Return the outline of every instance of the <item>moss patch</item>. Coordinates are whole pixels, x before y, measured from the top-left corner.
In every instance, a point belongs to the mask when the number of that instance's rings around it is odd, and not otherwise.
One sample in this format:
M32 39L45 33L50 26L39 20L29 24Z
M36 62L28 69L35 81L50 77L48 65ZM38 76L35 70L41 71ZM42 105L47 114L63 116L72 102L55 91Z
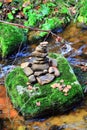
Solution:
M83 92L81 87L69 64L66 59L62 56L54 53L55 54L49 54L49 56L54 58L56 59L58 63L58 67L60 71L61 75L61 76L57 78L52 82L48 84L42 86L37 83L38 84L33 84L33 88L35 88L31 91L32 90L27 90L27 82L28 80L22 69L18 67L13 70L13 71L8 74L5 82L6 88L7 86L8 93L10 97L12 102L16 108L20 108L20 110L23 115L27 115L31 117L34 117L40 115L46 114L49 112L57 112L57 113L64 112L70 109L77 103L81 101L83 97ZM64 95L64 92L58 90L58 88L53 89L51 86L52 84L56 83L60 83L61 78L62 79L64 80L64 84L69 85L73 86L72 87L69 91L67 96ZM24 92L20 93L19 94L18 89L17 87L23 88ZM35 89L36 88L38 89Z
M0 23L0 52L3 58L4 57L5 57L10 54L17 48L18 48L18 47L22 42L23 44L24 38L24 34L22 30L22 29L19 28L14 26Z

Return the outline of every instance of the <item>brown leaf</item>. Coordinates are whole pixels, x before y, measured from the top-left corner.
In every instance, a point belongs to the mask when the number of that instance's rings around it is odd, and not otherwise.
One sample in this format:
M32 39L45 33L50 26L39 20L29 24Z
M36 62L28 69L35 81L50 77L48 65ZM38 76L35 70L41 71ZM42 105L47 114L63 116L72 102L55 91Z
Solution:
M9 3L13 1L11 0L4 0L5 3Z

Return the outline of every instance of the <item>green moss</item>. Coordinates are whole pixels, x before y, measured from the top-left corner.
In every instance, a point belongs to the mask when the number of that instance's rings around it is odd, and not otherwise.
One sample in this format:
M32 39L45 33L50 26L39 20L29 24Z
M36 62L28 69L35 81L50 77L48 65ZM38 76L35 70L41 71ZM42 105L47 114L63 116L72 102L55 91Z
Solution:
M24 38L24 34L22 30L22 29L19 28L15 26L4 24L0 23L0 51L2 55L2 57L5 57L10 54L17 48L18 48L18 47L22 42L23 44Z
M39 115L44 114L44 112L48 113L48 110L53 112L57 111L57 113L64 112L67 110L71 109L74 105L82 100L83 96L83 92L81 87L69 64L66 59L62 56L54 53L55 54L49 54L49 56L56 59L58 63L58 69L60 70L61 76L57 78L52 82L48 84L42 85L42 86L37 83L32 86L34 87L38 87L38 90L36 91L33 90L32 93L32 95L29 94L29 91L24 92L26 93L20 94L18 92L16 88L18 84L19 85L23 86L23 88L26 88L27 86L27 84L26 84L28 80L23 71L19 68L14 69L11 73L9 73L6 79L5 85L6 85L8 92L11 98L12 103L13 101L14 106L19 107L21 110L22 114L26 114L31 117L31 116L33 117ZM73 86L72 87L69 91L67 96L64 95L64 92L58 90L58 88L53 89L51 86L52 84L56 83L60 83L61 78L62 79L64 80L64 84L69 85ZM37 104L35 103L40 102L40 106L35 105Z

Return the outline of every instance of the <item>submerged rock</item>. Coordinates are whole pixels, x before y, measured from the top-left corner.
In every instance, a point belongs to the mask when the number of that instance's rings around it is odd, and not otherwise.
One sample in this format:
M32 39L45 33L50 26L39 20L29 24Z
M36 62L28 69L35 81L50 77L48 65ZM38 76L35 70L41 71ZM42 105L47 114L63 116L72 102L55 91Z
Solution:
M9 56L8 55L13 53L19 46L21 44L24 42L24 35L23 30L15 26L4 24L0 23L0 55L3 57Z
M62 56L59 54L53 53L48 56L56 59L58 64L58 68L61 74L60 77L56 77L53 81L47 84L41 85L39 83L35 83L31 85L32 90L27 84L28 80L28 78L24 72L22 68L18 67L8 74L5 81L5 85L7 88L8 93L14 106L20 108L21 112L25 117L26 114L28 118L31 117L35 117L44 115L49 114L51 115L56 113L57 114L68 111L76 105L80 103L83 98L83 91L81 86L78 81L67 60ZM19 85L23 86L24 90L26 90L24 93L20 94L18 93L17 88L18 84Z

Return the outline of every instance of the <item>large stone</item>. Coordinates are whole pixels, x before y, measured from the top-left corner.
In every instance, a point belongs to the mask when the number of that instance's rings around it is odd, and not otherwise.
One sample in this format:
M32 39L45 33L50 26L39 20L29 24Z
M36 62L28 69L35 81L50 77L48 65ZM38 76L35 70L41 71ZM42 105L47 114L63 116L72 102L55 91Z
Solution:
M35 71L48 69L49 67L50 66L46 63L47 64L34 64L32 65L32 69Z
M49 83L44 85L40 85L39 83L32 84L32 90L28 89L28 84L27 86L28 78L23 71L24 70L20 68L16 68L7 75L5 82L5 86L7 87L7 91L11 100L15 107L20 108L22 114L28 116L28 118L31 117L39 116L41 115L48 114L52 115L54 113L59 114L67 111L74 107L76 105L77 107L77 104L81 103L81 102L83 98L83 92L82 88L77 79L74 73L67 60L61 55L51 53L53 54L49 54L49 56L56 59L58 64L58 68L61 74L60 76L55 78L52 82ZM64 84L66 86L71 86L71 89L66 93L62 91L61 92L59 88L61 84ZM22 94L18 93L17 89L15 88L19 85L21 85L26 91L23 93ZM63 82L63 83L60 82L64 81ZM54 86L57 85L57 87Z
M56 77L52 74L47 73L47 74L37 77L37 79L40 85L42 85L52 82L50 81L54 81L52 80Z
M15 51L17 51L17 47L18 48L20 44L24 43L25 37L22 29L19 28L15 26L9 25L2 23L0 23L0 55L2 55L2 57L5 57L11 54Z
M25 67L24 69L24 73L28 76L29 76L33 74L33 70L29 67Z

